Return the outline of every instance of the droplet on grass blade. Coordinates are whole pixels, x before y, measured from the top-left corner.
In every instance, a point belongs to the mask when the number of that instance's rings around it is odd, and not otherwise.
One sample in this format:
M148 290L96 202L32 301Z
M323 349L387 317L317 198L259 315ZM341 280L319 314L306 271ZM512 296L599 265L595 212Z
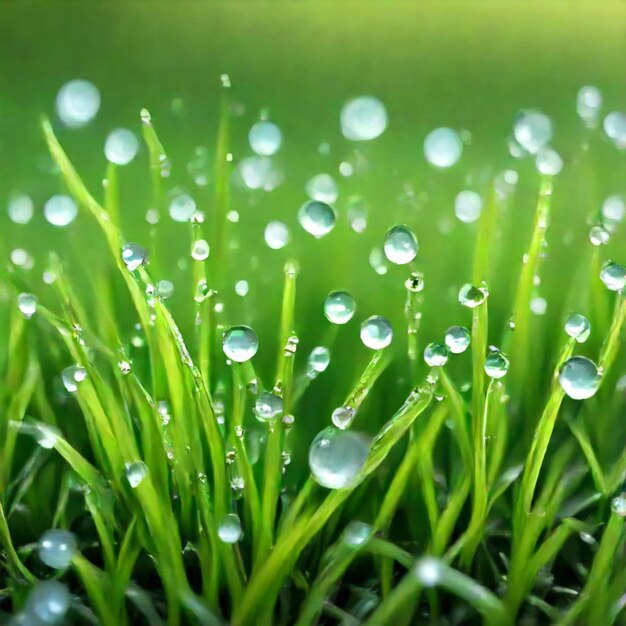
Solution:
M345 103L342 109L340 117L340 122L342 134L348 139L354 141L367 141L372 140L378 137L385 131L388 121L388 117L386 109L384 105L378 98L371 96L360 96L352 99Z
M251 149L258 155L263 156L270 156L276 153L279 149L282 142L282 134L280 128L275 124L269 121L260 121L253 125L249 132L248 138Z
M482 198L477 192L470 190L464 190L457 194L455 201L455 216L462 222L467 223L471 223L479 219L482 209Z
M596 225L591 228L589 234L589 238L591 242L594 246L606 245L610 239L610 233L602 226Z
M39 541L38 552L40 560L50 567L56 569L65 569L69 566L73 557L77 552L77 541L75 536L71 531L60 529L52 529L45 532L41 537Z
M31 220L34 213L34 204L32 198L23 194L19 194L11 196L7 209L9 219L13 222L22 225L27 224Z
M221 518L217 530L218 536L222 542L230 544L237 543L243 535L243 532L240 519L237 514L231 513Z
M254 409L254 413L258 420L263 422L272 420L283 413L283 399L277 394L269 392L262 392L255 402Z
M444 344L434 342L429 344L428 344L424 351L424 360L429 367L440 367L446 364L449 356L448 349Z
M551 140L553 135L552 122L549 117L540 111L536 110L523 110L516 116L513 127L514 136L517 142L528 152L532 154L537 154L541 148L547 145Z
M244 362L249 360L258 352L259 342L258 337L253 329L247 326L241 325L229 328L224 335L223 340L223 350L226 356L231 360L237 362Z
M141 461L135 461L137 462L127 463L125 467L125 474L131 488L137 488L145 479L149 473L147 465Z
M24 622L30 626L37 626L44 625L48 626L61 624L70 607L72 598L68 588L63 584L55 580L45 580L35 584L26 601L24 608L24 613L28 619Z
M123 128L119 128L114 130L107 136L104 147L104 152L108 161L117 165L125 165L131 162L137 154L139 147L139 143L137 138L133 132L128 129Z
M329 174L322 173L312 177L306 184L305 189L307 195L313 200L329 203L334 203L337 199L339 194L336 182Z
M471 333L467 328L460 326L452 326L446 331L444 340L448 350L454 354L459 354L464 352L470 344L471 340Z
M477 287L468 283L460 288L458 296L459 303L469 308L474 308L482 304L487 298L489 294L486 288L482 287Z
M37 298L33 294L25 293L20 293L17 298L17 304L18 308L21 313L26 319L30 319L36 313L37 305Z
M136 243L131 242L124 245L122 249L122 259L128 270L132 272L147 264L148 256L146 251L143 247Z
M64 195L54 195L44 204L44 215L47 221L51 224L58 227L65 227L74 221L78 213L78 207L71 197Z
M333 291L325 299L323 308L326 319L334 324L343 325L350 321L354 316L356 309L356 303L353 297L347 291Z
M210 248L209 244L206 240L202 239L197 239L193 244L192 248L191 255L193 259L198 261L202 261L206 260L209 256L210 252Z
M378 350L385 348L391 344L393 337L393 332L391 324L388 319L382 316L371 316L362 323L360 331L360 336L361 340L366 347L371 349Z
M609 290L621 292L626 286L626 267L612 261L607 261L603 266L600 273L600 277L602 281Z
M441 580L443 573L443 564L439 559L432 557L423 557L417 561L413 570L416 577L423 587L427 588L431 588L437 585Z
M442 168L447 168L452 166L457 163L461 156L463 148L463 144L459 135L455 130L443 127L435 129L428 134L424 141L424 153L428 162L437 167Z
M611 509L613 513L621 517L626 517L626 493L622 493L611 501Z
M352 407L346 406L340 406L334 410L332 414L331 419L334 425L338 428L342 430L348 428L351 424L355 416L356 412Z
M302 205L298 213L298 220L303 229L310 234L317 238L321 238L327 234L334 228L336 221L336 213L333 207L326 203L315 200L311 200Z
M56 100L56 107L57 115L64 125L73 128L78 128L84 126L93 120L97 113L100 107L100 94L96 86L92 83L85 80L72 80L62 86L57 95Z
M619 195L611 195L604 200L602 207L602 216L604 220L615 223L621 222L626 214L626 203L623 197Z
M402 265L407 264L414 260L417 255L418 249L418 242L412 230L406 226L400 225L391 228L386 234L384 246L384 252L387 259L394 264Z
M326 370L330 362L330 353L329 349L323 346L316 346L311 352L308 359L308 370L307 375L310 377L314 377Z
M578 400L586 399L592 397L596 392L602 379L595 363L586 357L579 356L569 357L561 367L559 373L559 381L562 388L569 397Z
M69 393L75 393L78 389L79 384L87 378L87 370L80 366L76 365L74 366L70 366L64 369L62 373L62 381L65 388Z
M351 521L346 527L342 534L342 540L348 545L352 547L359 547L368 541L373 536L374 531L372 526L363 522L357 521Z
M501 351L494 351L486 357L484 368L486 374L493 379L499 379L503 377L507 374L509 367L509 360Z
M565 332L579 343L584 343L589 336L591 330L589 320L584 315L577 313L570 313L565 322Z

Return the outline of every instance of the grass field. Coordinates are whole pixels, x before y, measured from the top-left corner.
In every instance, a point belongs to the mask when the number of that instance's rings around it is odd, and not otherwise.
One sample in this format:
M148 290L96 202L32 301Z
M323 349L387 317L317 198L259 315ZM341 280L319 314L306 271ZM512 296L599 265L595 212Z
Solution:
M435 624L626 624L625 534L626 355L622 346L626 306L623 293L608 289L599 276L606 262L626 263L624 224L601 217L605 198L626 195L626 152L607 137L601 123L609 112L626 110L626 5L617 3L149 2L52 2L4 2L0 11L0 623L21 624ZM326 489L310 477L309 446L341 405L359 409L337 445L332 461L342 464L366 441L364 454L345 489ZM553 121L553 146L565 163L556 176L539 175L532 154L518 159L509 152L514 122L522 109L541 109ZM272 163L281 183L271 190L249 189L240 178L242 163L253 155L247 133L261 117L278 124L284 140ZM336 226L319 240L304 231L297 218L311 177L329 173L337 183ZM346 101L361 94L379 97L388 112L387 130L372 141L351 141L341 134L340 113ZM102 96L98 115L81 129L64 126L54 109L58 90L73 78L91 81ZM589 357L599 368L597 392L584 401L568 398L558 374L572 355ZM420 241L417 258L408 265L372 264L391 226L406 224ZM452 168L436 168L424 157L424 138L436 127L453 127L463 139L462 157ZM454 324L471 330L471 346L441 366L421 355ZM140 141L139 153L128 166L108 165L102 146L110 130L129 127ZM222 344L227 328L247 324L259 335L258 354L243 363L228 362ZM380 351L367 348L359 338L360 323L374 314L387 317L394 329L393 343ZM346 325L330 324L322 309L327 294L347 290L356 300L356 314ZM71 194L80 210L68 227L53 226L44 218L44 204L55 194ZM604 97L597 124L589 129L577 114L577 93L585 85L597 86ZM41 537L50 528L70 530L66 564L51 568ZM464 189L482 197L481 219L466 224L455 217L455 197ZM205 217L180 224L168 215L171 199L185 191ZM263 390L281 397L279 416L263 422L252 412ZM288 225L291 241L278 251L267 246L263 230L275 219ZM563 330L571 312L583 313L592 324L588 340L579 343ZM34 217L18 224L6 211L18 193L33 198ZM475 308L462 307L457 294L467 282L488 289L489 297ZM511 367L500 380L483 369L492 347L505 353ZM130 272L121 254L128 241L146 248L148 261ZM330 349L329 368L312 377L309 355L317 345ZM592 245L589 229L604 223L611 232L605 245ZM189 250L201 238L211 244L208 259L193 259ZM355 207L366 208L367 226L354 225ZM175 287L168 299L154 289L164 279ZM411 286L410 272L423 274L423 290ZM502 171L518 182L502 194ZM146 222L149 209L161 212L157 225ZM26 293L36 296L36 311L30 315Z

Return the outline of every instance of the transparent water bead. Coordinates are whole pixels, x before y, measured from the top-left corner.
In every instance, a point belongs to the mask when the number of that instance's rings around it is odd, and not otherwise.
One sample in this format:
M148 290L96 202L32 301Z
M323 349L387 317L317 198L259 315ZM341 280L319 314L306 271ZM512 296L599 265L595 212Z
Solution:
M592 397L596 392L600 384L601 377L598 369L594 362L585 357L579 356L569 357L560 368L559 377L560 384L565 393L571 398L578 400L586 399Z
M614 111L608 114L605 118L603 124L603 128L606 134L614 143L618 149L626 148L626 113Z
M254 413L258 420L263 421L270 421L283 413L283 399L277 394L269 392L262 392L255 402L254 409Z
M290 234L288 226L282 222L278 221L272 221L267 224L264 233L264 238L266 243L269 248L276 250L283 248L290 242Z
M143 482L148 475L149 471L147 465L141 461L135 461L137 462L127 463L125 467L125 474L131 488L136 488Z
M552 122L550 118L539 110L524 110L519 113L514 120L513 131L516 141L528 152L532 154L536 154L551 141L553 134Z
M352 99L345 103L342 109L340 117L340 123L342 134L348 139L354 141L367 141L372 140L378 137L385 131L388 121L388 115L384 105L378 98L371 96L360 96Z
M21 248L16 248L10 252L10 257L11 263L17 267L26 270L31 270L34 266L34 259L29 252Z
M172 219L177 222L189 222L192 216L193 216L197 209L195 200L188 194L181 193L176 195L171 199L169 207L169 214Z
M387 259L394 264L402 265L407 264L414 260L417 255L418 249L418 241L412 230L406 226L400 225L391 228L386 234L384 246L384 252Z
M439 584L443 575L444 565L439 559L432 557L424 557L418 560L414 568L414 574L424 588L431 588Z
M360 339L367 348L378 350L385 348L391 344L393 337L393 332L391 324L389 320L382 316L371 316L362 323L360 331Z
M546 176L555 176L559 174L563 167L563 161L560 155L553 149L549 147L543 147L538 151L535 162L538 172Z
M547 310L547 300L540 296L536 296L531 299L530 304L530 309L533 314L538 315L544 315Z
M589 232L589 238L592 245L597 246L605 245L609 242L610 238L610 233L603 226L597 225L591 228Z
M282 133L279 127L275 124L269 121L260 121L253 125L249 132L248 138L251 149L258 155L263 156L270 156L276 153L280 148L282 141Z
M143 247L136 243L131 242L124 245L122 249L122 259L127 269L132 272L147 264L148 257L147 252Z
M226 356L231 360L237 362L244 362L249 360L257 353L259 345L258 337L253 329L247 326L241 325L230 327L223 336L223 350Z
M358 547L366 543L374 534L374 530L372 526L363 522L357 521L351 521L346 527L342 534L343 541L348 545L352 547Z
M23 194L18 194L11 197L7 208L7 212L10 220L17 224L24 225L30 222L34 213L34 204L32 198Z
M71 197L64 195L54 195L44 204L44 215L46 220L51 224L58 227L65 227L74 221L78 213L78 207Z
M446 345L434 342L429 344L424 351L424 359L427 365L431 367L441 367L447 363L449 354Z
M245 186L253 190L262 189L273 188L277 174L273 167L272 161L269 157L259 156L253 156L242 159L238 164L237 170Z
M329 349L323 346L315 346L311 352L308 359L308 370L316 375L325 371L330 363L330 353Z
M422 274L418 272L412 272L405 282L404 285L407 290L412 293L418 293L423 291L424 287L424 279Z
M170 280L162 279L157 282L157 290L163 300L170 298L173 294L175 289L174 283Z
M209 256L210 252L210 247L208 242L203 239L199 239L194 242L192 248L191 255L193 259L198 261L202 261L206 260Z
M577 113L584 123L590 127L594 126L597 122L603 101L602 95L599 89L594 86L582 86L577 93L576 105Z
M464 352L469 347L471 340L471 333L467 328L460 326L452 326L446 331L444 340L448 350L454 354L459 354Z
M339 430L329 426L317 435L310 446L308 458L310 469L314 479L322 486L331 489L339 489L351 486L365 463L369 452L369 441L365 436L350 430Z
M342 430L348 428L351 424L355 416L356 412L352 407L346 406L340 406L334 410L331 416L332 423L338 428Z
M622 493L611 501L611 509L613 513L621 517L626 517L626 493Z
M607 288L612 291L622 291L626 286L626 267L612 261L607 261L603 266L600 273L600 278Z
M618 223L622 221L626 214L626 202L622 196L618 195L613 195L606 198L603 203L601 212L604 220L614 223Z
M69 566L73 557L77 552L77 541L75 536L71 531L60 529L52 529L45 532L41 537L39 541L38 550L39 558L48 566L55 569L65 569Z
M455 215L461 222L468 223L472 223L479 219L482 209L483 202L481 197L477 192L470 190L465 190L456 195L455 202Z
M579 343L585 342L589 337L591 329L589 320L583 315L579 313L570 313L566 319L564 329L565 327L565 332Z
M110 132L105 141L104 150L105 155L108 161L117 165L125 165L131 162L137 154L139 147L139 143L137 138L131 130L123 128L117 128Z
M75 366L69 366L62 371L62 381L65 388L69 393L75 393L78 389L78 385L86 379L87 375L86 369L77 365Z
M132 366L130 362L127 360L123 359L119 361L117 365L120 372L123 376L126 376L130 374L132 370Z
M235 285L235 292L238 296L243 297L247 296L249 292L249 285L248 281L244 280L238 280Z
M323 309L326 319L332 323L340 325L345 324L353 318L356 310L356 303L353 297L347 291L334 291L327 296L324 302Z
M442 127L431 131L425 138L423 147L426 160L433 165L440 168L449 168L458 162L462 154L463 144L460 135L453 129Z
M243 534L240 518L233 512L222 517L219 523L217 531L219 539L223 542L229 544L237 543L242 538Z
M30 319L36 313L37 305L37 298L33 294L25 293L20 293L17 298L17 304L18 308L21 313L26 319Z
M24 624L31 626L48 626L61 624L70 607L72 599L71 595L67 587L63 584L55 580L47 580L39 582L34 586L27 599L25 604L23 613L26 617Z
M330 232L334 228L336 221L336 213L333 207L326 203L315 200L311 200L302 205L298 213L298 220L303 229L310 234L317 238L322 237Z
M98 112L100 107L100 94L96 86L91 82L84 80L72 80L61 87L56 98L56 107L57 115L64 125L73 128L78 128L84 126L93 120Z
M328 203L334 203L337 199L339 194L337 185L334 179L328 174L323 173L312 177L306 184L305 189L306 194L312 199L315 200Z
M481 287L477 287L468 283L463 285L459 290L458 299L460 304L469 308L474 308L482 304L487 298L489 294L485 288Z
M492 379L499 379L503 377L507 374L509 367L509 360L501 351L495 351L487 356L484 366L485 373Z

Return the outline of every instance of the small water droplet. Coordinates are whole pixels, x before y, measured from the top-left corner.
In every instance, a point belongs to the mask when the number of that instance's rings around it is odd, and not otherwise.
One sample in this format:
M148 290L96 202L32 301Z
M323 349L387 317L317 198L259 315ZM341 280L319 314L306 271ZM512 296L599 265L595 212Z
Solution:
M128 129L123 128L119 128L114 130L107 136L104 147L104 153L109 162L119 165L125 165L131 162L137 154L139 147L139 143L137 138L133 132Z
M243 297L247 296L249 292L249 285L248 281L244 280L238 280L235 285L235 292L238 296Z
M626 493L622 493L611 501L611 511L621 517L626 517Z
M414 260L418 251L418 241L411 229L402 225L391 227L391 229L386 234L384 246L384 252L387 259L394 264L402 265L407 264Z
M330 363L330 353L329 349L323 346L316 346L310 353L307 364L308 368L307 375L312 378L325 371Z
M305 189L307 195L313 200L329 203L334 203L337 199L339 194L337 185L334 179L328 174L323 173L312 177L306 184Z
M26 319L30 319L36 313L37 305L37 298L33 294L25 293L20 293L17 298L17 304L18 308L21 313Z
M613 142L619 150L626 148L626 113L619 111L615 111L610 113L604 118L603 127L605 133Z
M597 225L591 228L589 232L589 238L591 242L594 246L606 245L610 239L610 234L603 226Z
M439 559L432 557L422 557L417 562L413 570L416 577L424 588L431 588L437 585L441 580L443 573L443 564Z
M191 218L197 210L196 202L191 196L185 193L176 193L171 199L169 207L169 214L172 219L177 222L189 222Z
M369 261L370 265L378 275L383 275L387 273L388 269L385 263L385 258L382 248L376 247L371 250L369 257Z
M551 141L553 133L552 127L552 123L549 117L540 111L536 110L524 110L517 115L514 121L513 131L516 140L526 151L532 154L537 154L541 148L545 146Z
M197 239L193 244L192 248L191 255L193 259L198 261L202 261L206 260L209 256L210 252L210 248L209 244L206 240L202 239Z
M499 379L503 377L507 374L509 367L509 360L503 353L496 349L496 350L490 353L486 358L484 366L485 373L492 379Z
M424 351L424 359L427 365L431 367L441 367L447 363L449 354L446 345L434 342L429 344Z
M254 413L259 421L268 421L272 420L278 416L283 412L283 400L280 396L270 392L264 392L256 399L254 407Z
M244 362L249 360L258 352L259 342L258 337L253 329L247 326L240 325L231 327L225 332L223 340L223 350L226 356L231 360L237 362Z
M44 204L44 215L47 221L51 224L58 227L65 227L74 221L78 213L78 207L71 197L64 195L54 195Z
M348 428L351 424L355 416L356 412L352 407L346 406L340 406L333 411L331 418L333 423L336 427L340 429L344 429Z
M288 244L290 239L290 235L288 226L282 222L278 221L272 221L267 224L264 233L264 238L267 245L269 247L276 250L282 248Z
M553 149L549 147L543 147L538 150L535 162L538 172L546 176L556 176L561 172L563 165L563 161L560 155Z
M298 213L298 219L300 224L305 231L318 239L326 235L334 228L336 221L336 213L333 207L326 203L314 200L311 200L302 205Z
M131 488L136 488L143 482L148 475L148 467L144 462L140 461L129 463L127 463L125 467L125 474Z
M22 225L29 223L33 216L34 212L34 204L32 198L23 194L18 194L10 197L7 210L9 218L14 223Z
M626 286L626 267L612 261L607 261L603 266L600 273L600 278L607 288L612 291L622 291Z
M148 256L146 251L143 247L136 243L131 242L124 245L122 249L122 259L128 270L132 272L147 264Z
M612 224L616 224L622 221L626 214L626 202L622 196L618 195L612 195L605 199L602 206L602 216L604 220Z
M446 331L444 341L449 351L455 354L463 353L468 347L471 341L471 333L467 328L460 326L452 326Z
M566 319L564 328L566 333L580 343L584 343L590 335L590 329L591 331L589 320L584 315L577 313L570 313Z
M73 128L78 128L84 126L93 120L98 112L100 107L100 94L96 86L91 82L84 80L72 80L62 86L57 95L56 100L56 107L57 115L64 125Z
M32 626L41 624L44 625L54 625L61 624L71 605L72 597L67 587L63 584L55 580L44 580L35 584L26 601L23 614L27 617L23 623Z
M377 350L383 349L391 344L393 337L393 332L391 324L388 319L382 316L371 316L362 323L360 331L360 336L361 340L366 347Z
M260 121L253 125L249 132L248 138L250 146L257 155L264 156L270 156L276 153L280 148L282 141L282 134L280 128L274 123L267 121Z
M460 304L469 308L474 308L482 304L487 298L489 294L487 290L483 287L477 287L468 283L463 285L459 291L458 298Z
M471 223L479 219L482 209L483 202L481 197L477 192L470 190L465 190L458 193L455 199L455 216L462 222L467 223Z
M409 277L404 284L406 289L412 293L418 293L424 290L424 284L423 275L417 272L412 272Z
M594 86L582 86L577 93L576 106L577 112L579 116L588 127L593 127L596 125L603 100L600 90Z
M125 376L130 374L132 370L132 367L130 362L126 360L123 359L118 362L118 368L121 374Z
M547 302L544 298L539 296L536 296L531 299L530 304L530 309L533 314L538 315L544 315L547 310Z
M60 529L52 529L45 532L41 537L39 541L38 550L39 557L45 564L54 569L66 569L70 564L73 557L77 552L77 543L75 535L71 531Z
M585 357L579 356L574 356L566 360L561 367L559 373L559 382L565 393L571 398L578 400L586 399L592 397L596 392L600 383L601 377L597 367L594 362Z
M237 543L242 538L243 534L240 518L234 512L226 515L220 520L217 531L218 536L222 542L230 544Z
M352 547L358 547L364 544L373 536L374 530L371 525L358 521L351 521L346 527L342 535L343 542Z
M462 154L463 146L460 136L455 130L448 128L437 128L429 133L424 141L424 153L427 161L433 165L440 168L447 168L452 166L458 162Z
M342 325L350 321L354 316L356 309L356 303L353 297L347 291L333 291L325 299L323 308L326 319L332 323Z
M386 109L384 105L378 98L371 96L360 96L352 99L345 103L342 109L340 117L340 122L342 133L347 139L354 141L367 141L372 140L378 137L385 131L388 121L388 117Z
M65 368L62 373L62 381L65 388L69 393L75 393L78 389L79 384L87 378L87 371L82 367L77 365Z

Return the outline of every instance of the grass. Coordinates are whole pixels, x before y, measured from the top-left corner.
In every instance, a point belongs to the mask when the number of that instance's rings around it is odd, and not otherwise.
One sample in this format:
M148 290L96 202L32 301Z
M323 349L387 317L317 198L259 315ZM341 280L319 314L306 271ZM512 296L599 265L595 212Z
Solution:
M224 83L215 164L215 194L208 220L191 220L188 244L208 238L212 251L208 259L194 262L183 289L196 320L193 328L181 328L156 286L168 257L154 226L143 236L152 243L149 263L129 272L121 258L124 197L117 166L108 166L103 203L89 190L46 119L42 121L43 134L63 184L102 233L109 260L90 274L90 288L74 285L72 268L78 259L66 251L49 259L50 287L33 284L26 273L13 268L3 279L7 334L1 345L0 455L0 609L20 616L31 588L41 579L58 578L73 592L67 623L249 625L368 624L608 624L625 623L624 515L618 504L626 467L626 452L619 440L626 402L614 388L624 362L620 346L626 312L624 296L606 291L599 280L599 251L581 267L588 280L581 286L564 277L563 293L575 289L577 301L594 322L592 349L602 370L602 384L596 396L581 403L568 400L558 382L559 368L578 345L562 331L562 319L551 331L558 349L545 342L535 346L530 305L550 224L553 179L541 177L535 216L513 298L495 291L471 312L471 357L451 355L448 365L428 370L421 361L420 346L426 345L422 309L430 293L416 290L414 273L407 277L405 300L406 350L374 350L358 377L332 367L326 375L356 413L353 428L375 424L367 458L348 488L327 491L307 474L307 406L319 411L314 430L329 426L333 406L316 396L317 381L306 376L297 333L310 322L296 315L300 266L296 257L284 263L281 310L273 312L275 338L260 337L278 347L273 368L257 368L256 361L227 364L221 348L222 333L234 320L223 314L219 293L232 282L228 214L231 206L229 140L231 123L229 86ZM482 214L469 264L475 286L490 285L501 257L495 245L510 202L493 188ZM80 543L68 569L54 572L37 557L38 531L54 527L71 529ZM167 153L146 110L141 116L149 160L151 206L163 212L166 200L161 171ZM265 389L282 397L285 417L260 425L251 414L256 395ZM511 357L510 373L500 380L489 379L483 368L489 345L496 343ZM58 372L72 362L87 372L72 398L54 392ZM239 516L244 534L239 542L227 543L219 535L226 515ZM15 303L22 292L34 292L39 301L33 319L24 319ZM500 310L510 307L515 326L499 332L487 312L494 305ZM333 351L343 329L320 330L318 341ZM396 398L400 388L406 399L386 414L374 397ZM133 488L126 477L135 470L146 474ZM134 342L128 340L127 319L134 320ZM453 303L460 322L469 313ZM37 520L24 523L26 510Z

